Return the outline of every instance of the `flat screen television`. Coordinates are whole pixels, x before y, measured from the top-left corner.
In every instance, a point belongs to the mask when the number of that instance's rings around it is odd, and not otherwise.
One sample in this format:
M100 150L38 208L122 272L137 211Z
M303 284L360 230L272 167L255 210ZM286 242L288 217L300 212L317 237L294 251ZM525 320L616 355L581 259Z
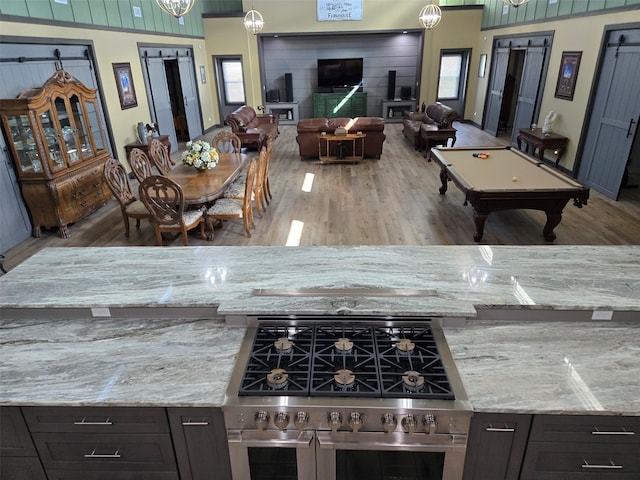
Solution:
M349 58L347 59L317 59L317 78L319 87L335 87L354 86L360 84L363 78L363 58Z

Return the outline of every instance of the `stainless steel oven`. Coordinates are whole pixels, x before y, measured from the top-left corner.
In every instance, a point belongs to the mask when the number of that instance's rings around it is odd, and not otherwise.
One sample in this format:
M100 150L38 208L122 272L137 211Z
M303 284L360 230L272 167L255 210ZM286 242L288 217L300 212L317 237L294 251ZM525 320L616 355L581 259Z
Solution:
M427 480L461 480L471 413L471 409L438 321L425 318L331 317L271 318L259 318L256 326L249 327L236 364L223 407L234 480L386 479Z

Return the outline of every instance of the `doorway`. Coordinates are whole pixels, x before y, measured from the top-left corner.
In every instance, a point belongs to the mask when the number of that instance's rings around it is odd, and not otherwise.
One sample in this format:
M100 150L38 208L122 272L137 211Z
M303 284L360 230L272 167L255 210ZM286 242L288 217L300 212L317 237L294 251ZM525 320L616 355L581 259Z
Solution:
M165 69L168 91L170 100L174 126L178 142L186 142L190 140L186 117L185 108L183 98L182 86L181 85L177 59L164 60Z
M508 59L507 71L505 76L503 93L498 124L498 136L504 134L507 138L511 138L514 124L519 88L522 81L522 76L526 54L525 50L515 49L510 51Z
M463 49L461 50L442 50L440 55L439 78L437 101L445 104L456 111L460 120L464 119L464 112L465 106L469 67L470 49Z
M243 64L241 56L214 56L214 65L216 76L220 117L220 124L224 125L226 117L239 107L246 103L246 95L244 83Z

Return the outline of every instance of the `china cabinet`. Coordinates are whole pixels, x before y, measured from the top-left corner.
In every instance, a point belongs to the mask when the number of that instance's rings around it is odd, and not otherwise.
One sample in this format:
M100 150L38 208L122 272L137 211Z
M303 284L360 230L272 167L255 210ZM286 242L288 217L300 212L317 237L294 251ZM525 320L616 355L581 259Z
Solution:
M21 185L22 194L31 216L34 237L40 237L42 228L58 227L61 238L68 238L70 234L67 226L85 217L107 202L111 195L103 177L104 164L111 157L106 145L106 138L96 98L96 90L87 87L63 70L58 70L42 87L25 90L16 99L0 99L0 117Z

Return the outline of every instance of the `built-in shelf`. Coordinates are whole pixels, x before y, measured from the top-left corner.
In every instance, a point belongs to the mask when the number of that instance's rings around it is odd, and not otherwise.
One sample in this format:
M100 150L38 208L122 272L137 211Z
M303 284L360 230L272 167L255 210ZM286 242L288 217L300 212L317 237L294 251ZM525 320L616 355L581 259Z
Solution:
M299 107L298 102L276 102L272 103L265 103L266 112L278 116L280 124L287 125L296 125L299 120Z
M417 107L417 99L409 99L407 100L382 100L382 110L381 115L385 120L385 122L393 123L396 122L402 122L404 111L415 111Z

